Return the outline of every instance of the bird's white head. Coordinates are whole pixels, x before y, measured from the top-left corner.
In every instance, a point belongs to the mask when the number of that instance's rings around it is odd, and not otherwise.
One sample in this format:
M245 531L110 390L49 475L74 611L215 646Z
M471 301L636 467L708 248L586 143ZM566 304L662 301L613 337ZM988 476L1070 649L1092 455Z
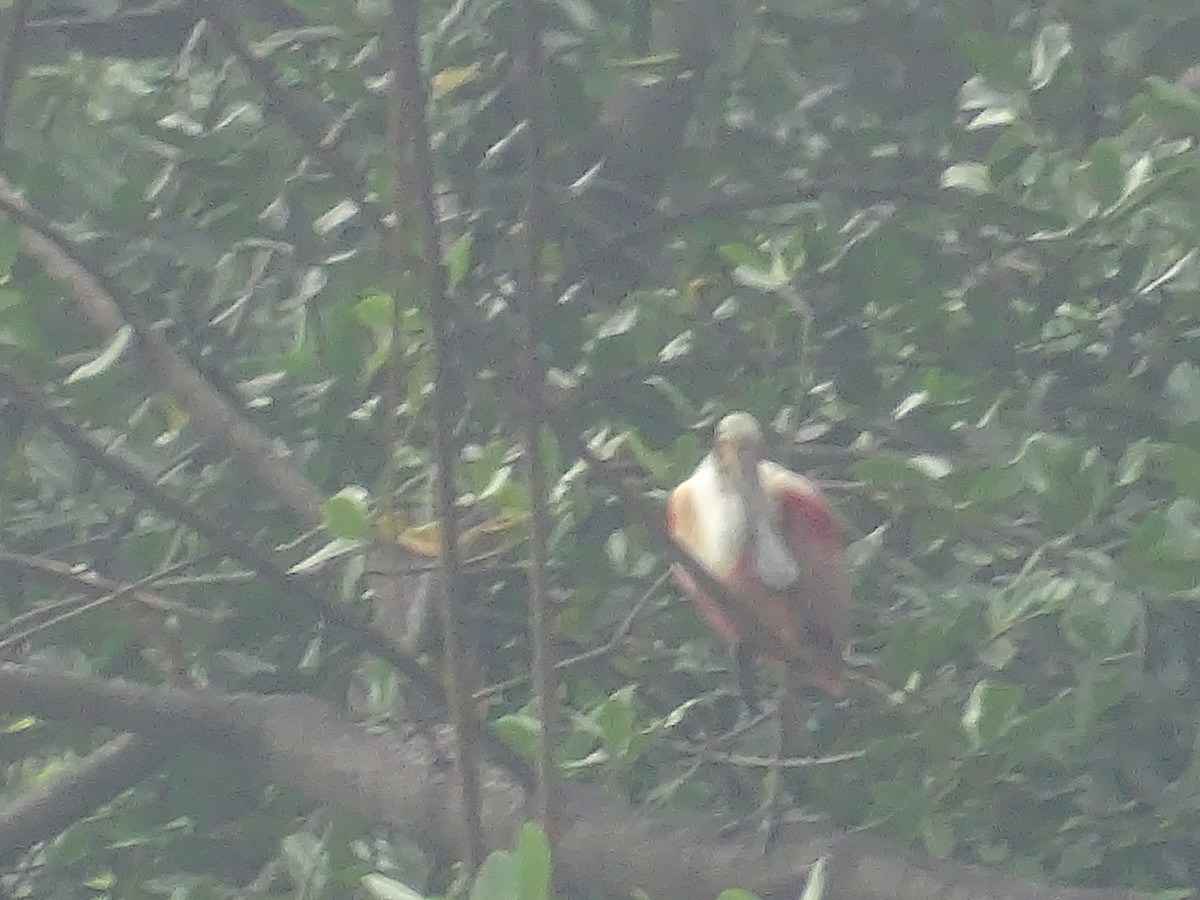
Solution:
M764 440L762 430L754 417L744 412L734 412L724 417L717 426L714 439L714 454L718 467L724 475L741 479L757 473L757 465L763 454Z
M764 452L764 437L761 429L754 417L744 412L735 412L724 417L716 428L713 454L719 476L739 499L748 528L747 537L752 547L755 571L762 582L772 588L783 589L795 581L800 569L777 529L772 508L759 476L759 464Z

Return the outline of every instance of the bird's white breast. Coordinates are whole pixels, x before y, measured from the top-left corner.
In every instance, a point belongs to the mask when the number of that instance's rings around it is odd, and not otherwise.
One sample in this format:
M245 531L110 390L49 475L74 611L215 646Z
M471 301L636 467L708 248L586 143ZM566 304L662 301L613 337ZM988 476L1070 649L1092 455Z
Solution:
M797 564L778 531L776 503L762 490L753 495L762 508L747 510L746 499L723 483L712 456L705 459L693 474L690 480L699 521L698 546L694 551L710 570L719 575L730 572L737 565L748 545L754 550L751 561L758 578L769 587L783 590L799 576ZM759 481L762 485L767 462L760 465Z
M714 461L711 457L706 457L697 468L689 480L698 521L696 555L713 573L721 575L732 570L739 560L747 539L747 519L743 501L735 492L725 489L722 483Z

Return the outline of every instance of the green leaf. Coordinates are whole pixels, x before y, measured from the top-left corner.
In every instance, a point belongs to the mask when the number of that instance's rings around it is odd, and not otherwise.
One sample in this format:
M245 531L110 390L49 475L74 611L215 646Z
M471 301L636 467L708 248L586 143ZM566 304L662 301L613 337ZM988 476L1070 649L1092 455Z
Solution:
M325 563L360 550L364 545L362 541L346 538L336 538L288 570L289 574L303 574L317 570Z
M310 834L303 832L298 832L286 836L281 844L282 856L289 876L294 883L307 885L318 894L322 891L329 877L329 858L324 842Z
M351 200L342 200L313 221L312 229L317 235L326 235L353 219L358 213L359 209L357 204Z
M1176 490L1184 495L1200 499L1200 451L1181 444L1170 444L1163 451L1167 471Z
M562 10L577 31L585 33L596 30L599 26L601 20L593 6L583 0L555 0L556 5Z
M514 713L499 717L492 723L492 727L503 741L520 755L526 758L532 758L540 741L540 723L538 719L530 715L522 713Z
M662 348L658 355L660 362L670 362L687 355L692 351L693 339L692 329L687 329L675 337Z
M1153 165L1152 157L1148 154L1143 154L1127 171L1122 190L1117 202L1119 203L1129 198L1149 180Z
M905 840L916 839L920 821L924 816L928 805L927 798L918 787L906 780L898 778L875 781L870 787L871 801L869 810L872 815L891 822L891 833L902 836Z
M1181 362L1173 368L1166 381L1166 395L1170 405L1172 421L1180 425L1191 424L1200 421L1200 367L1190 362Z
M1157 290L1191 269L1197 253L1197 248L1191 247L1157 274L1152 276L1144 284L1139 284L1137 289L1139 294L1149 294Z
M593 718L597 725L606 751L615 759L622 757L628 753L632 743L636 713L634 701L635 686L626 686L613 693L593 712Z
M354 306L354 314L356 318L374 332L384 332L390 330L392 326L392 316L393 298L387 294L373 294L358 301Z
M718 247L718 253L722 258L738 267L743 266L753 269L763 270L767 268L767 262L756 247L746 244L726 244Z
M1075 591L1060 620L1060 625L1064 638L1071 644L1099 656L1111 655L1122 649L1136 628L1145 620L1145 607L1134 598L1114 591L1112 585L1097 582Z
M981 163L960 163L949 166L942 174L940 183L943 188L958 189L964 190L974 194L981 195L990 193L993 188L987 166Z
M368 895L376 900L426 900L425 896L400 882L377 873L370 873L360 878L360 883Z
M1190 497L1182 497L1171 502L1167 509L1165 517L1166 531L1166 538L1177 547L1181 556L1188 559L1200 559L1200 502Z
M131 342L134 332L131 326L124 325L114 334L100 354L91 361L77 368L65 379L65 383L69 384L93 378L108 371L120 358Z
M1104 137L1094 143L1088 154L1087 161L1087 172L1092 189L1103 206L1111 206L1121 198L1124 169L1119 150L1115 141Z
M1053 79L1062 61L1072 50L1069 26L1065 23L1049 23L1042 27L1036 36L1032 50L1032 61L1029 82L1032 90L1037 91L1047 86Z
M800 896L800 900L822 900L825 894L826 880L827 856L821 856L814 863L809 871L804 890Z
M892 414L893 420L900 420L916 409L922 406L929 400L929 396L928 392L923 390L911 393L893 410Z
M1200 135L1200 98L1192 91L1156 76L1146 78L1147 89L1142 109L1153 119L1163 125L1191 135Z
M739 265L734 269L733 278L739 284L766 293L773 293L786 285L789 280L774 268L768 270L757 266Z
M369 513L370 495L365 489L359 486L347 486L325 502L323 509L323 518L325 526L335 537L357 541L367 540L372 530Z
M550 895L551 860L549 843L542 828L537 823L525 823L518 838L514 854L518 877L518 897L522 900L546 900Z
M519 881L517 867L513 854L499 849L488 855L477 874L469 896L471 900L526 900L519 892Z
M926 817L922 820L920 828L922 840L927 851L933 858L942 860L947 859L952 855L957 842L955 833L951 824L942 816L931 815Z
M976 683L964 707L961 719L963 728L973 748L977 750L987 747L1003 735L1016 718L1024 697L1024 690L1020 686L983 679Z
M969 79L960 90L959 99L959 108L965 111L1003 109L1013 110L1018 100L1011 93L993 88L985 79L978 75ZM1012 116L1015 120L1015 111Z
M1118 472L1115 484L1122 487L1132 484L1141 479L1145 471L1147 463L1152 454L1157 451L1157 447L1147 439L1143 438L1131 443L1126 449L1117 467Z
M760 900L760 898L754 893L741 889L733 888L735 889L727 889L723 891L718 895L717 900Z
M446 254L446 260L448 287L452 290L458 286L469 272L473 261L474 232L467 232L460 237L450 248Z
M596 338L602 340L623 335L631 331L638 322L638 306L630 306L616 312L600 325L596 332Z
M1067 844L1063 851L1055 871L1056 878L1065 880L1076 879L1083 873L1100 866L1104 859L1104 852L1097 834L1092 833L1083 836Z
M476 62L469 65L446 68L435 73L430 80L431 92L434 99L439 99L459 88L474 81L479 76L480 64Z
M943 457L927 454L923 454L907 457L888 452L881 452L868 459L861 460L853 465L854 474L882 488L898 489L902 487L929 488L932 482L942 479L954 469L952 463Z
M931 454L917 454L909 458L909 462L912 467L929 478L935 480L944 478L953 471L953 465L947 458Z

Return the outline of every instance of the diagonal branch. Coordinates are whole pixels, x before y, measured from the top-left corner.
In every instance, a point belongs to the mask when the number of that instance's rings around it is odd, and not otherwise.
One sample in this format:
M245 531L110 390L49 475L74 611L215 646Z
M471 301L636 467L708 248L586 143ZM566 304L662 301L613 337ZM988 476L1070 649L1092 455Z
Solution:
M285 595L293 597L316 615L321 615L355 635L362 643L363 648L393 665L429 696L442 697L444 692L436 675L374 628L359 611L338 602L317 591L308 579L287 571L270 552L238 536L227 526L207 518L192 505L180 500L136 467L114 455L62 415L45 395L5 367L0 366L0 391L32 418L45 424L80 457L160 511L194 530L227 555L251 569ZM524 761L477 722L472 722L476 740L485 747L491 759L532 791L533 777Z
M153 381L163 383L184 405L200 429L222 445L236 465L266 492L284 503L305 523L320 524L323 496L292 461L288 449L237 413L167 341L157 328L142 325L127 315L98 267L89 266L77 249L61 237L0 175L0 207L19 222L22 246L54 278L67 286L78 312L107 339L128 327L135 332L137 357Z
M93 810L134 785L166 759L168 752L162 743L145 737L126 734L113 739L94 751L68 771L29 791L0 811L0 863L9 863L17 854L57 835Z

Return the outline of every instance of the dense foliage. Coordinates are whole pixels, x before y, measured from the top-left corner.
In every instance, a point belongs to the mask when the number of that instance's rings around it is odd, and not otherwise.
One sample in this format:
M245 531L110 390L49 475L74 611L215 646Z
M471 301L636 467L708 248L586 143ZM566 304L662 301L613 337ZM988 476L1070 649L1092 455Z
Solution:
M662 86L678 60L643 2L564 0L546 5L549 214L543 260L554 291L540 323L557 418L659 495L698 462L716 415L745 408L772 425L775 455L821 480L843 516L854 568L858 663L896 691L876 702L812 699L811 752L830 761L794 772L788 786L805 812L903 844L1045 880L1166 890L1200 882L1200 693L1196 687L1200 546L1200 99L1184 76L1200 43L1200 14L1192 3L834 0L684 8L706 43L692 84L665 99L649 122L622 121L612 98L638 80ZM20 243L13 219L0 234L0 362L45 389L62 416L224 528L259 543L351 605L367 605L380 577L365 540L402 541L419 560L437 553L427 519L432 369L423 288L388 265L378 220L390 201L385 53L379 35L387 4L292 1L240 23L248 45L295 101L308 137L212 28L181 32L171 53L104 55L82 29L54 37L32 28L16 74L1 155L3 176L106 277L129 324L161 333L237 411L286 446L329 498L321 534L238 468L143 362L129 329L102 334ZM227 558L137 490L88 464L26 406L0 395L0 596L4 655L53 668L243 690L301 689L341 697L351 669L361 711L391 714L398 677L286 593ZM523 753L534 739L526 664L523 524L529 496L515 466L517 400L510 387L524 179L513 70L518 19L498 0L426 4L425 50L450 289L473 325L459 333L463 504L476 527L469 583L478 653L495 730ZM761 769L716 762L706 743L739 715L724 655L669 584L646 594L665 568L641 522L548 434L554 595L560 656L614 643L564 672L564 771L658 804L751 810ZM80 885L121 897L289 881L298 895L333 896L374 870L423 888L420 866L358 824L315 817L299 797L232 779L219 762L183 751L156 774L45 846L15 887L39 896L76 896ZM107 737L67 723L6 718L4 795L14 797ZM165 612L118 599L60 621L63 581L35 576L27 556L56 561L164 594L184 609ZM739 737L734 756L755 758L769 745L765 726ZM409 642L437 651L408 609ZM338 122L335 165L316 144ZM91 0L102 25L115 4Z

